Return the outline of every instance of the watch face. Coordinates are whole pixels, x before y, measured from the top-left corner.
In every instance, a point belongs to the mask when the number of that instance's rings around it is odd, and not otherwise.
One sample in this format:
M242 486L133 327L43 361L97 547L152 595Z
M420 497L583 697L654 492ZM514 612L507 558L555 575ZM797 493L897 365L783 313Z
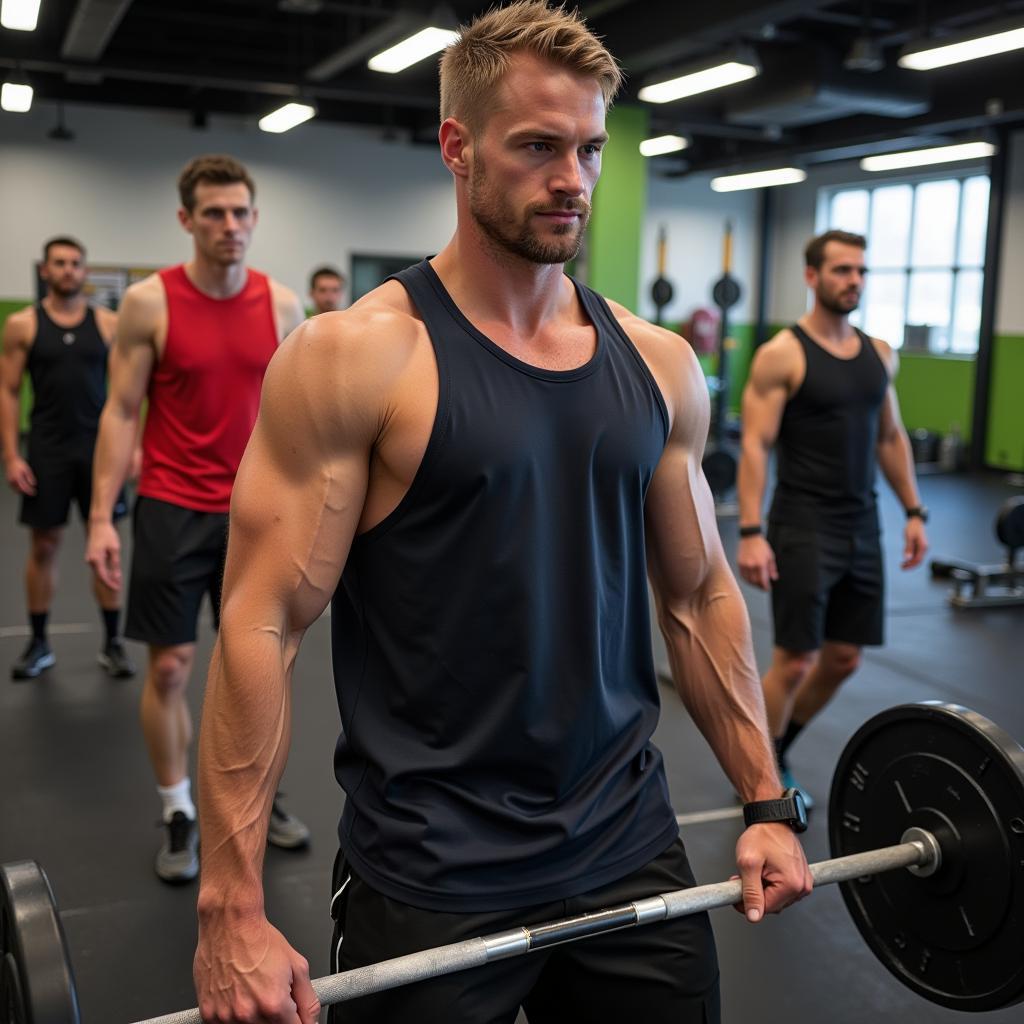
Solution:
M808 823L807 812L802 792L798 789L794 789L790 791L793 798L793 803L795 810L795 820L793 825L794 831L801 832L806 830Z

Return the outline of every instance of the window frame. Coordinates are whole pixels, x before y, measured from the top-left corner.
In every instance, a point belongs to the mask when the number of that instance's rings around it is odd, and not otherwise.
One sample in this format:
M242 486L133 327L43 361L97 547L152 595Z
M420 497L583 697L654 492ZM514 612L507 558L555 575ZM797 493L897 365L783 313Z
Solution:
M901 266L868 269L871 274L903 274L905 283L903 298L903 336L890 341L898 351L903 351L911 291L911 282L914 271L932 270L951 273L948 326L949 336L946 349L940 352L911 350L908 354L955 360L973 360L977 357L980 333L973 352L952 351L959 275L964 271L980 271L983 289L987 270L984 250L980 264L964 264L960 263L965 197L964 182L970 178L983 177L989 179L989 195L991 199L991 174L990 165L986 162L953 170L942 168L906 175L855 180L819 187L816 208L816 233L831 229L831 213L834 197L840 192L865 190L868 194L868 220L866 235L870 248L870 234L874 209L873 192L880 188L907 185L912 187L911 208L906 251ZM914 232L918 213L917 189L921 185L937 181L957 181L958 193L952 262L932 267L915 267L912 261Z

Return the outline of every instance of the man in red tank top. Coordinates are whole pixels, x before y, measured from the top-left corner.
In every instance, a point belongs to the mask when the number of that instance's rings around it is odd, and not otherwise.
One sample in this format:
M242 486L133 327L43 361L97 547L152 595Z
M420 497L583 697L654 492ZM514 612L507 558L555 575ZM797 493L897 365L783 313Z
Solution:
M190 162L179 179L181 224L194 240L193 258L187 263L161 271L130 287L125 296L110 362L110 387L96 447L87 559L103 584L121 587L121 544L112 524L113 504L128 470L143 399L148 398L125 635L150 645L142 702L143 731L158 784L167 831L156 861L157 875L169 882L186 882L198 874L196 812L190 795L189 758L192 724L185 694L194 659L197 619L202 597L208 593L217 627L229 505L235 474L256 419L264 372L280 341L305 318L295 293L244 264L257 218L253 183L244 166L228 156L204 156ZM308 830L273 801L269 837L277 846L296 847L308 842Z

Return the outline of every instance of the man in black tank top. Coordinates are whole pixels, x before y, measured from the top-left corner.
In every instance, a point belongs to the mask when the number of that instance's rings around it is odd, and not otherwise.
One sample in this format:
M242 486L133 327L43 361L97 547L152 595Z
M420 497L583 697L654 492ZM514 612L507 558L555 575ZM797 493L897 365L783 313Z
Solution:
M301 635L330 602L334 678L343 728L333 764L345 797L330 904L333 966L341 971L422 949L694 884L653 734L661 705L649 633L648 572L680 694L744 800L788 809L746 829L736 843L747 918L753 922L807 894L811 881L798 839L800 797L783 799L767 729L745 607L723 552L700 462L709 421L707 386L690 345L565 276L564 263L578 252L606 142L605 110L621 79L616 63L573 12L518 2L481 16L444 53L441 71L441 155L454 178L458 219L454 238L437 256L406 269L345 311L312 317L287 340L266 373L259 416L233 491L221 627L207 685L199 759L202 860L195 981L204 1018L230 1021L252 1006L298 1006L296 1020L311 1024L318 1010L303 961L264 917L260 871L265 814L287 753L291 672ZM532 1024L573 1024L626 1018L640 1007L649 1024L715 1024L719 1018L718 968L709 919L701 915L598 937L346 1003L330 1019L351 1024L512 1024L522 1005Z
M31 529L31 539L26 574L27 602L32 635L24 652L11 668L13 679L32 679L57 661L48 641L46 627L56 582L56 558L72 501L77 503L83 522L88 523L93 449L106 392L107 356L117 319L111 311L89 305L83 293L85 278L85 251L75 239L60 237L45 243L41 272L48 290L43 301L12 314L5 323L3 339L3 378L0 393L0 426L6 477L10 486L22 495L20 521ZM94 590L103 620L105 639L97 659L111 676L121 678L135 674L118 632L120 593L95 580ZM33 398L26 458L22 458L19 446L21 386L26 370L32 382ZM119 501L119 516L126 513L123 497Z
M858 306L865 276L865 238L848 232L829 231L807 244L805 278L815 297L813 310L756 351L743 400L743 439L738 481L740 508L739 570L745 580L771 592L775 634L773 661L763 680L766 707L785 783L795 786L784 758L791 742L859 665L862 647L883 642L883 572L875 489L876 470L879 466L907 513L902 569L919 565L927 549L924 525L927 514L920 504L908 437L901 422L895 390L896 354L888 345L850 327L848 316ZM760 515L771 448L776 451L777 481L765 537Z

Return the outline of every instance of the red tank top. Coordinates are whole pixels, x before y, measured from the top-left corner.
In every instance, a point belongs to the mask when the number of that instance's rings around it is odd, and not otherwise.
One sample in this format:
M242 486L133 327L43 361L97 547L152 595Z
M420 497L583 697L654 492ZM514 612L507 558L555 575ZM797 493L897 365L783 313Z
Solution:
M138 493L201 512L228 512L234 477L256 419L263 377L278 341L269 281L266 275L249 269L247 283L240 293L230 299L215 299L201 292L189 280L182 265L159 271L167 297L168 321L165 350L151 378L148 394L149 404L143 440L143 464Z

